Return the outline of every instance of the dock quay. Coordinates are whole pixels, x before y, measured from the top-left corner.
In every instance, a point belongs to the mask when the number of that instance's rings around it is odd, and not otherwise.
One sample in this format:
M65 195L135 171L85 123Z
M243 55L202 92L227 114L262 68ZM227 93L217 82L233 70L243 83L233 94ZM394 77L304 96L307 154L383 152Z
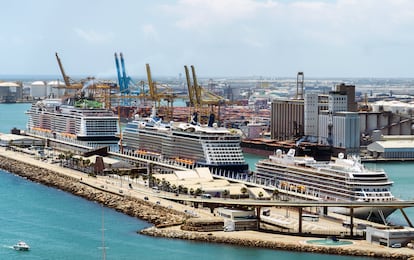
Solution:
M122 188L120 180L106 176L89 177L84 173L61 167L60 165L35 159L33 156L0 148L0 167L11 172L34 181L49 185L103 204L116 209L126 214L144 219L156 226L140 231L141 234L163 237L185 239L252 247L331 254L359 256L367 256L375 258L402 259L414 259L414 250L409 248L391 248L361 240L351 240L352 244L344 246L332 247L320 245L311 245L305 242L312 238L303 234L288 235L278 232L263 232L251 230L232 232L219 231L203 232L195 232L182 230L180 226L187 218L194 217L212 219L217 219L207 208L201 207L197 208L169 200L166 193L155 193L140 183L133 183L133 189L127 189L125 182ZM274 207L275 211L270 216L275 217L280 217L288 209L290 216L297 213L290 208L280 208ZM183 197L182 200L191 200L196 203L199 198ZM304 228L318 223L305 223ZM272 202L260 202L262 206ZM234 200L226 199L229 204ZM327 236L319 236L323 239ZM406 204L398 206L409 206ZM294 217L288 220L293 221Z
M414 227L404 211L403 208L412 206L409 201L403 202L368 202L336 203L328 202L320 204L320 200L314 204L312 202L307 206L301 204L303 200L313 200L311 194L302 193L292 190L282 189L277 187L275 179L264 176L257 176L256 174L242 173L236 173L228 171L218 171L212 170L211 172L215 179L223 179L235 183L243 184L252 187L261 188L271 193L276 192L280 195L291 198L290 200L297 204L299 211L306 207L322 207L326 216L329 207L341 207L350 209L349 214L352 216L354 209L365 207L373 208L378 207L387 207L400 210L406 221L409 226ZM147 177L153 172L162 173L171 173L174 171L181 171L190 169L194 169L194 165L183 164L166 158L156 157L150 154L131 153L131 151L121 153L120 151L111 151L108 146L106 153L107 156L121 160L143 168L147 168ZM91 153L92 148L79 143L50 136L46 141L49 145L56 146L61 149L62 144L66 150L69 148L76 151ZM263 207L263 205L243 205L246 206L252 206ZM267 206L284 206L282 205L264 205ZM385 224L385 219L383 216L382 220ZM199 203L196 200L191 203ZM290 205L285 205L288 207L293 207ZM301 228L298 233L302 233ZM40 137L35 134L34 137ZM105 150L103 147L101 150ZM235 205L241 205L240 203Z

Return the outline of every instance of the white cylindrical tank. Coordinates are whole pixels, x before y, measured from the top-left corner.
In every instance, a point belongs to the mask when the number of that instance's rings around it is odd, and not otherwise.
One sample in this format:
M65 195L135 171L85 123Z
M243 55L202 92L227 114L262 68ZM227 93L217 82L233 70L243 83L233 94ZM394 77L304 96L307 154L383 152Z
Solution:
M17 100L22 98L22 86L14 82L0 82L0 102L16 102Z
M30 94L33 98L45 98L47 95L46 87L45 82L41 81L36 81L31 83Z
M63 96L65 91L65 86L64 82L56 80L57 81L51 81L47 83L47 91L46 93L48 97L53 98L59 98Z

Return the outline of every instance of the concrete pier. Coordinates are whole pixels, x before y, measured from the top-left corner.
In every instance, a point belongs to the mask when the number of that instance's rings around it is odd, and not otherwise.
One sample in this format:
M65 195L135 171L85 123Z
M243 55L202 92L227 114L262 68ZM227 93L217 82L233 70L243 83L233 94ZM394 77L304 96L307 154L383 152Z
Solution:
M255 231L226 232L222 231L206 232L195 232L182 230L181 225L187 219L195 215L201 219L215 217L207 210L190 208L184 205L153 196L149 188L141 187L130 190L124 187L121 193L119 183L106 177L88 177L86 174L35 159L29 155L11 151L0 148L0 168L43 184L61 189L79 196L101 203L131 216L137 217L152 223L157 226L141 231L145 235L194 240L217 243L223 243L251 247L267 248L281 250L301 251L331 254L359 256L367 256L377 258L400 259L414 259L414 250L409 248L390 248L370 243L360 240L352 240L353 245L331 247L319 245L310 245L305 242L310 237L300 236L293 236ZM191 209L192 214L188 214L187 209ZM150 198L145 201L145 197Z

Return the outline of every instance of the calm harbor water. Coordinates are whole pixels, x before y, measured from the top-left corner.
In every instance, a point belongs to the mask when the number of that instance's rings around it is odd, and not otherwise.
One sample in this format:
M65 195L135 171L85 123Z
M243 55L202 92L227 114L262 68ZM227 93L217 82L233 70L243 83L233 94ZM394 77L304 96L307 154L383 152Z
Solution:
M308 260L349 259L368 259L357 257L349 257L259 249L176 240L156 238L139 235L135 232L150 225L146 222L129 217L110 209L102 208L99 204L82 199L65 192L34 183L0 170L0 189L1 193L0 208L0 221L2 228L0 232L0 259L102 259L102 219L104 224L106 252L107 259L218 259L304 259ZM413 184L414 180L410 175L414 167L414 163L393 163L389 164L378 164L373 166L385 168L395 183L393 190L394 194L404 199L414 198ZM26 122L26 116L24 112L29 108L30 104L0 104L0 132L7 133L13 127L24 129ZM32 248L31 252L17 252L10 247L19 240L25 240ZM261 157L246 155L246 159L251 165ZM395 213L392 217L395 221L400 221L402 217ZM406 210L410 217L414 220L414 211Z

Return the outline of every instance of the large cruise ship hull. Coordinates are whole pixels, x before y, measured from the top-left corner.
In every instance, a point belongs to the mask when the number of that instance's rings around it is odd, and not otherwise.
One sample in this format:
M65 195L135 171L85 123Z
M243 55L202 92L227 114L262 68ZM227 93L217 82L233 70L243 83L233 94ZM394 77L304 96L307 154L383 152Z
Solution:
M392 195L390 188L393 182L389 180L387 175L382 169L368 169L364 167L356 157L344 158L343 154L333 161L317 161L311 157L295 157L295 152L292 148L286 155L280 151L266 159L259 161L256 165L257 173L256 171L255 178L273 185L282 193L291 196L308 200L342 202L350 202L357 201L366 202L368 206L370 202L391 202L397 199ZM358 218L370 220L385 223L386 219L395 209L382 207L363 207L354 209L353 215ZM347 215L351 214L348 208L331 208L328 210Z
M199 163L198 162L197 167L208 167L214 175L215 171L222 171L240 173L247 173L249 169L249 168L248 164L227 164L219 165L209 164Z
M84 146L98 147L107 146L117 146L119 138L117 136L119 129L118 118L109 110L102 108L101 103L90 100L73 98L65 101L58 99L47 99L34 103L27 112L28 116L27 133L32 135L51 140L58 140L70 143L80 144Z
M227 129L214 127L185 125L185 127L175 125L174 127L169 125L165 126L151 125L142 121L133 121L128 124L122 134L122 138L120 143L124 151L141 154L150 154L157 158L168 159L196 167L209 167L213 174L220 171L223 172L247 173L248 169L248 165L245 161L240 145L240 137L230 133Z
M385 207L361 207L357 208L354 208L353 215L354 217L379 223L383 223L386 222L386 218L392 214L396 209L395 208ZM332 212L338 213L340 214L349 216L351 213L349 208L337 207L335 207L329 210Z

